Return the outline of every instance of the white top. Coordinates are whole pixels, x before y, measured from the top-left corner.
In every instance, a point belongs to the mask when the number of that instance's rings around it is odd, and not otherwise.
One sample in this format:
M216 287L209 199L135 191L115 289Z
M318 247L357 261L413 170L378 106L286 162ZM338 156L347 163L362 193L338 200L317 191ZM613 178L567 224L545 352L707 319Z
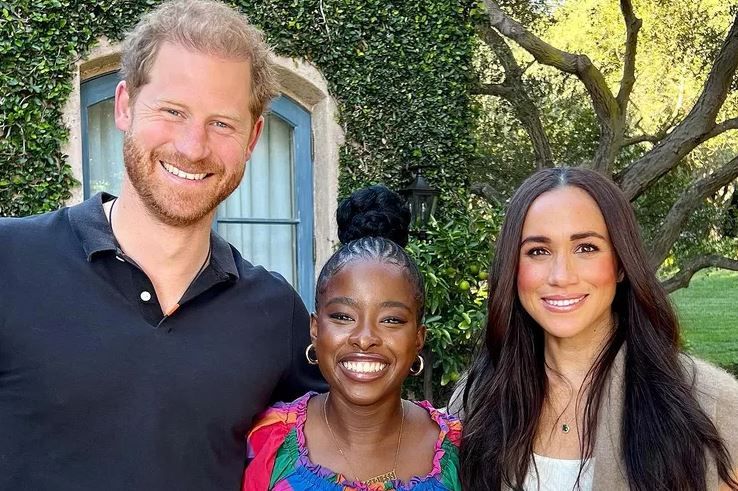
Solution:
M537 468L537 474L532 458L523 487L524 491L591 491L593 486L594 468L594 458L589 459L585 464L580 477L578 487L576 485L581 463L580 459L558 459L534 454L535 463Z

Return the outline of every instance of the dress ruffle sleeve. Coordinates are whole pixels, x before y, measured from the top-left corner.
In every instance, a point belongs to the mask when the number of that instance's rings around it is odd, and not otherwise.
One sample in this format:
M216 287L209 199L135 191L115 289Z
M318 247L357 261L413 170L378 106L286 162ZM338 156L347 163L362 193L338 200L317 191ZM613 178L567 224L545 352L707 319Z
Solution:
M294 426L297 418L295 413L290 410L292 405L278 403L257 417L256 422L247 437L247 453L250 460L244 474L242 491L263 491L271 488L271 480L277 454L286 437Z

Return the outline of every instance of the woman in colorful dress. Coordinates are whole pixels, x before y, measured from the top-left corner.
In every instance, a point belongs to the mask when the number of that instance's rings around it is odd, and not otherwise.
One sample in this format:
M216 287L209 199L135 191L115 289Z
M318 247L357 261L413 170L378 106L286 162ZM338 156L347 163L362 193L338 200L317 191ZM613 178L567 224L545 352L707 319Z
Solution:
M387 491L461 490L458 475L458 448L461 428L458 420L435 409L426 402L411 402L401 398L402 384L409 374L419 375L423 368L422 350L426 331L422 321L424 306L424 286L418 268L403 248L408 242L409 213L397 194L382 186L374 186L357 191L340 205L337 214L341 248L330 258L321 271L316 288L316 310L312 317L310 330L312 342L306 349L307 362L318 365L331 390L324 394L309 393L293 402L278 404L266 411L256 422L248 437L249 461L244 477L243 491Z
M461 454L463 488L475 491L509 489L537 491L644 490L738 490L735 471L738 466L738 382L727 373L681 352L678 322L666 294L649 263L630 202L610 180L594 171L576 168L553 168L539 171L524 182L509 203L491 272L485 344L473 363L466 383L464 433Z

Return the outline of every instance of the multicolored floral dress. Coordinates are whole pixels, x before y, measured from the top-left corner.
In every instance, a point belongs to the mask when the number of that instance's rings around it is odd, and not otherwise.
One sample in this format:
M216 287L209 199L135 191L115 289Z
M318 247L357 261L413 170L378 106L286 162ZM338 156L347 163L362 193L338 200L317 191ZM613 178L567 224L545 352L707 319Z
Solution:
M248 436L248 449L250 461L244 476L243 491L410 491L438 491L445 490L460 491L458 449L461 438L461 424L459 420L434 408L426 401L414 403L428 411L432 420L439 426L439 435L436 442L432 470L428 475L414 477L406 482L397 480L368 485L356 482L309 460L304 431L309 399L317 394L312 391L291 403L279 403L262 414Z

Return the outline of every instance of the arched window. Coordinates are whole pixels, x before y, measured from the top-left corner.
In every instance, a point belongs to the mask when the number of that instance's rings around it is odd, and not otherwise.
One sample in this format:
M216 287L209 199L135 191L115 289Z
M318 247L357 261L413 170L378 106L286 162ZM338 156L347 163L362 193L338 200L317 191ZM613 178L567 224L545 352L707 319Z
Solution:
M264 131L247 166L242 183L218 208L214 228L241 252L246 259L281 274L297 289L309 309L313 304L314 275L313 240L313 170L311 140L311 114L289 98L283 96L273 101L266 118ZM81 84L81 111L83 176L84 198L103 190L118 195L125 170L122 161L122 133L115 127L113 102L114 92L120 76L115 72L86 81Z

